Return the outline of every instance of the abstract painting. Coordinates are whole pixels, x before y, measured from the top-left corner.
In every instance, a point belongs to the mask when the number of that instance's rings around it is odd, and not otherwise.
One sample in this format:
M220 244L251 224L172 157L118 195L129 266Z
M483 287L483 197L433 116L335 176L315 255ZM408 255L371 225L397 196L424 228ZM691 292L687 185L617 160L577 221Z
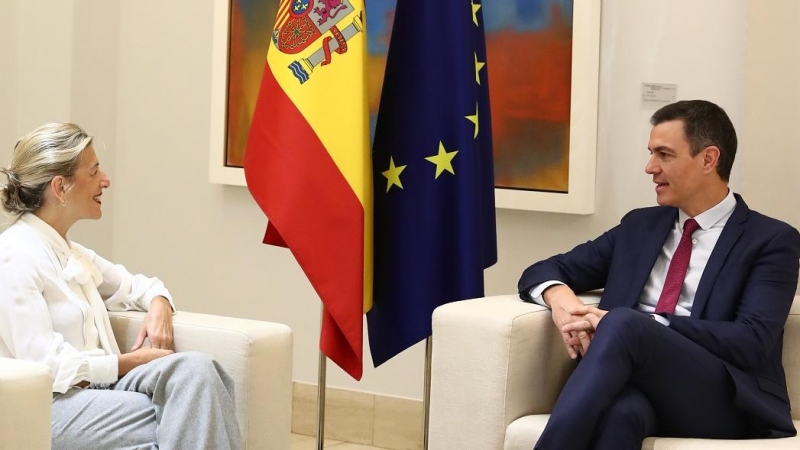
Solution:
M482 11L486 36L494 151L495 181L498 207L562 212L589 213L593 211L597 81L599 38L599 0L482 0ZM225 27L225 57L215 56L215 66L224 58L225 74L218 73L215 83L224 75L224 129L216 133L211 146L224 142L224 161L211 162L229 169L242 168L247 136L279 0L230 0L229 7L222 12L227 23L215 17L215 45L221 46L219 28ZM393 19L395 0L366 0L368 39L368 93L373 126L377 113ZM576 115L583 119L576 123Z

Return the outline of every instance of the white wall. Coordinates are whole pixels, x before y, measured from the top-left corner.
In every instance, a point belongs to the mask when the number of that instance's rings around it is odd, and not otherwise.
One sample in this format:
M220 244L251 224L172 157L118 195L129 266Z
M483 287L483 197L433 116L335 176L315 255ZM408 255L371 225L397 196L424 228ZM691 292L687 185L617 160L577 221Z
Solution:
M51 121L71 121L79 123L92 134L114 140L116 108L116 84L107 80L115 81L118 12L114 2L89 1L5 0L0 3L0 61L4 62L0 71L0 104L0 156L3 165L8 163L15 140L40 124ZM73 240L90 243L99 253L110 254L112 238L112 221L81 222L70 233ZM101 145L96 145L104 168L113 172L113 152L104 152ZM104 215L113 214L113 202L106 201ZM114 193L109 193L105 198L110 201Z
M77 0L53 12L52 2L15 0L0 7L0 37L18 45L26 56L13 58L13 50L0 49L0 58L9 53L13 68L0 68L0 76L23 83L16 109L0 105L0 119L17 114L16 121L43 120L45 115L64 114L77 121L108 144L108 153L101 156L113 179L100 230L84 233L82 239L133 270L156 274L168 283L181 309L283 322L295 329L294 376L297 381L315 382L320 305L318 298L287 250L259 244L266 220L245 189L207 183L211 48L212 0L193 0L108 2ZM648 118L656 108L640 103L641 82L677 83L679 99L707 98L724 106L740 132L760 126L745 115L745 100L751 101L753 72L745 67L745 28L749 11L745 0L653 0L647 1L603 0L597 175L597 213L589 216L498 210L499 261L486 275L487 294L514 293L518 275L529 263L594 237L612 225L631 208L654 204L653 186L643 169L647 158ZM330 363L328 385L421 399L422 391L423 349L418 346L375 370L367 357L364 380L357 384ZM789 202L792 196L764 192L755 187L770 175L771 166L750 169L750 144L741 147L739 161L747 164L733 173L734 187L756 208ZM32 86L38 75L28 73L53 51L48 37L66 40L70 70L56 87L39 80L48 97ZM782 164L798 163L796 140L777 150ZM41 38L22 31L9 32L14 23L38 22ZM62 20L74 16L74 27L51 28L54 13ZM53 107L32 100L51 97L57 100ZM783 113L796 116L790 104L780 106ZM796 69L779 82L798 79ZM0 129L4 144L8 146L7 127ZM786 33L793 29L787 18ZM9 89L0 87L4 99Z
M43 0L6 0L0 3L0 59L3 63L0 69L0 100L0 136L2 144L0 152L4 166L9 161L13 147L19 137L39 124L69 116L70 86L72 75L72 19L73 2L68 0L51 4ZM3 227L8 223L4 214ZM47 14L39 14L48 7Z
M0 164L6 164L10 160L11 152L18 136L16 124L17 112L17 101L19 58L19 0L0 2L0 61L4 62L0 66ZM0 184L5 183L4 177L0 176ZM5 216L0 221L5 223Z
M72 57L73 49L72 40L74 2L70 0L51 2L44 0L18 1L19 15L19 42L17 91L18 96L16 124L20 135L44 122L60 120L65 117L69 117L71 101L71 85L73 77Z
M744 147L748 149L741 160L745 170L744 189L748 196L749 204L764 213L788 222L800 229L800 202L796 199L800 191L800 134L797 130L800 123L800 49L800 35L797 31L797 21L800 16L800 2L793 0L771 0L767 3L757 0L749 0L747 9L748 23L748 44L746 50L745 98L746 104Z
M71 57L73 72L70 88L69 121L75 122L96 138L93 144L103 169L112 179L112 188L103 193L103 212L105 220L79 222L70 233L72 239L78 242L91 242L92 246L98 253L111 256L114 233L113 218L117 203L115 199L116 150L115 146L117 122L117 80L119 29L119 2L98 0L74 0L74 25L71 36L73 44Z

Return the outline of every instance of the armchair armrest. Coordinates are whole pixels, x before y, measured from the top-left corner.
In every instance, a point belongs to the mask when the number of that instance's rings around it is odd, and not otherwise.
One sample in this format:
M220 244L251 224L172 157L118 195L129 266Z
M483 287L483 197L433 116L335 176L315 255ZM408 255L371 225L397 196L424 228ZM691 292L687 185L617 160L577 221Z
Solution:
M547 308L521 301L517 295L504 295L450 303L437 308L433 315L433 341L429 435L429 445L432 450L452 448L477 449L503 449L506 429L511 422L524 415L549 413L574 364L569 358ZM599 296L581 296L586 303L596 303Z
M51 445L51 409L53 380L48 367L43 364L8 358L0 358L0 450L25 449L49 449Z
M199 351L210 355L224 367L235 383L236 411L246 448L251 449L271 448L288 449L290 444L291 423L292 365L292 332L288 326L269 322L201 314L181 311L174 316L175 344L176 351ZM121 351L132 348L144 317L144 312L110 312L111 323Z

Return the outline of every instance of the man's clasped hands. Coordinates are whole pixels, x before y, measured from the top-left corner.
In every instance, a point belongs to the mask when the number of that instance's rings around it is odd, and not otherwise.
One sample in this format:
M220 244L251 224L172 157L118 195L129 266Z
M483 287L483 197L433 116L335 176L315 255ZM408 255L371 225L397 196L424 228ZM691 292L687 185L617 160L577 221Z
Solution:
M589 347L600 322L607 311L583 303L568 286L559 284L547 288L543 295L546 304L550 306L554 323L559 330L566 346L570 358L576 359L579 354L583 356Z

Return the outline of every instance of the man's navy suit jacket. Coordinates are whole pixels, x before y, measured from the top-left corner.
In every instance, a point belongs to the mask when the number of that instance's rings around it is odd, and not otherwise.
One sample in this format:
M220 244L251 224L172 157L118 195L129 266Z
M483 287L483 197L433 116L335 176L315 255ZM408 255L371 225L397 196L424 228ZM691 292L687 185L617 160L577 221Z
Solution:
M783 329L797 288L800 253L800 233L789 225L750 210L737 193L737 204L712 252L697 289L690 316L669 315L669 327L705 348L724 362L736 386L736 404L753 418L754 435L778 437L797 434L792 423L782 358ZM525 270L519 282L519 291L525 301L530 301L528 293L532 287L549 280L561 281L578 293L604 288L599 307L606 310L620 307L635 308L660 251L677 218L678 210L672 207L652 207L632 211L623 218L620 224L593 241L578 246L571 251L537 263Z

